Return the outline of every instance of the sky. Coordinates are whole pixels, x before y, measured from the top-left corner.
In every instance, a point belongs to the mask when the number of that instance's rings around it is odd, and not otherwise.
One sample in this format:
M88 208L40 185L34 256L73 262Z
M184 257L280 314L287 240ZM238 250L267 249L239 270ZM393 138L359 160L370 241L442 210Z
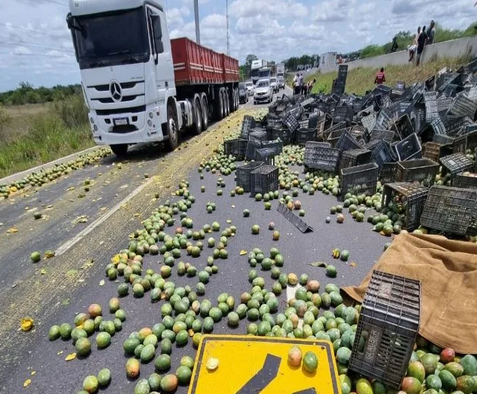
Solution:
M477 19L477 8L474 0L262 0L229 0L229 16L230 54L243 62L248 54L254 54L261 58L279 62L292 56L319 54L331 51L344 53L360 49L369 44L385 44L399 31L415 31L419 25L428 25L432 18L446 28L466 28ZM68 9L68 0L0 0L0 92L16 88L24 80L36 87L80 83L80 77L65 19ZM201 44L220 52L226 52L226 0L199 0L200 14ZM165 0L168 24L171 37L187 36L195 40L193 0Z

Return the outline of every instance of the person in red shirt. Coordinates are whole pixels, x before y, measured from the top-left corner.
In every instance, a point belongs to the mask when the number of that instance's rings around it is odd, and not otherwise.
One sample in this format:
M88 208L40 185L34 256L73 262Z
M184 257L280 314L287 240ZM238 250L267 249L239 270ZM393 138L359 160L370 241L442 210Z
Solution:
M387 81L386 80L385 75L384 68L380 68L382 69L377 73L375 80L375 84L381 85L382 84Z

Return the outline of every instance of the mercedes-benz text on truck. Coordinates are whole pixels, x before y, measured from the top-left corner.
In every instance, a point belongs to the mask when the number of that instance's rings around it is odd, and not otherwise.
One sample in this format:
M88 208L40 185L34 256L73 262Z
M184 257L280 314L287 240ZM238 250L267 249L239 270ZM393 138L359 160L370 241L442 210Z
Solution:
M94 139L97 144L110 145L115 154L124 155L131 144L165 141L170 149L178 147L181 132L188 129L198 134L208 128L209 118L221 119L237 109L239 105L238 83L239 79L239 68L237 60L201 46L186 38L170 39L163 0L70 0L70 12L67 17L68 26L71 31L77 60L80 66L82 85Z

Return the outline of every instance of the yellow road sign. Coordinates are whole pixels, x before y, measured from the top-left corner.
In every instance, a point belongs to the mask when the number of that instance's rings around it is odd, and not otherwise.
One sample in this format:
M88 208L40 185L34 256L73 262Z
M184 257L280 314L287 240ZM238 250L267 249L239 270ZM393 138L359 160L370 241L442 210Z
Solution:
M193 377L189 389L189 394L341 394L332 344L328 341L246 336L231 336L207 335L202 338L196 358ZM309 351L314 352L318 359L318 370L312 374L308 373L301 367L293 367L288 364L288 352L294 346L298 346L301 350L303 355ZM207 369L206 364L211 359L218 359L218 367L212 371Z

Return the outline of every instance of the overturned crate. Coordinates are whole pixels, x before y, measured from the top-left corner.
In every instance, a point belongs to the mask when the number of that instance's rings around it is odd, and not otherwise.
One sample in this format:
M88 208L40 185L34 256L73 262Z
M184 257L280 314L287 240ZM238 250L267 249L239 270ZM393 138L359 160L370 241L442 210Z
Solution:
M395 161L391 151L390 145L385 141L374 141L367 145L367 149L371 150L373 158L380 168L382 167L384 163L387 163Z
M295 140L296 144L301 145L305 145L307 142L312 141L316 142L318 138L318 130L315 128L299 128L295 133Z
M429 189L418 184L403 182L398 182L394 183L389 183L384 185L381 205L391 210L394 215L395 213L400 214L401 228L410 231L417 229L420 225L420 219L422 214L429 190Z
M396 182L417 182L427 187L432 186L435 182L436 177L439 171L439 164L429 159L417 159L415 160L396 162Z
M453 186L456 187L466 189L477 189L477 171L475 172L468 172L468 171L456 175L453 180Z
M421 219L421 224L425 227L443 232L463 236L465 235L472 236L477 236L477 190L469 189L462 189L453 187L441 186L433 186L430 190Z
M420 307L421 287L419 281L379 271L373 271L363 302L357 328L349 365L350 369L363 375L377 380L392 388L398 389L405 374L410 360L420 324Z
M398 161L403 161L412 159L421 158L422 156L422 147L419 140L417 134L413 133L395 145L395 150L397 155Z
M393 162L389 162L387 163L383 163L382 167L380 169L379 179L380 179L382 184L388 183L392 183L396 181L396 167L397 163Z
M438 162L440 158L450 154L452 154L452 146L447 144L442 144L435 142L428 142L423 145L423 158L425 158Z
M237 160L242 160L245 158L248 142L247 140L243 139L231 139L233 140L228 140L224 141L224 154L226 155L230 155L234 156Z
M251 172L265 164L262 162L251 162L246 164L245 164L236 168L236 186L243 188L245 192L250 192L251 188Z
M372 162L372 151L365 149L352 149L342 153L340 163L340 169L366 164Z
M374 195L376 192L379 168L376 163L369 163L367 164L346 168L341 170L341 197L343 198L347 193L356 194Z
M314 169L331 172L336 172L340 155L340 151L331 147L330 143L316 142L307 142L305 146L304 159L303 163L304 163L305 168Z
M471 159L470 159L465 155L461 153L454 153L454 154L446 156L440 159L440 163L442 164L442 175L446 175L449 174L452 180L456 175L462 172L468 171L472 169L474 164Z
M251 194L254 195L258 193L264 194L269 192L279 190L279 171L278 167L271 165L264 164L266 165L260 166L251 172L250 176Z

